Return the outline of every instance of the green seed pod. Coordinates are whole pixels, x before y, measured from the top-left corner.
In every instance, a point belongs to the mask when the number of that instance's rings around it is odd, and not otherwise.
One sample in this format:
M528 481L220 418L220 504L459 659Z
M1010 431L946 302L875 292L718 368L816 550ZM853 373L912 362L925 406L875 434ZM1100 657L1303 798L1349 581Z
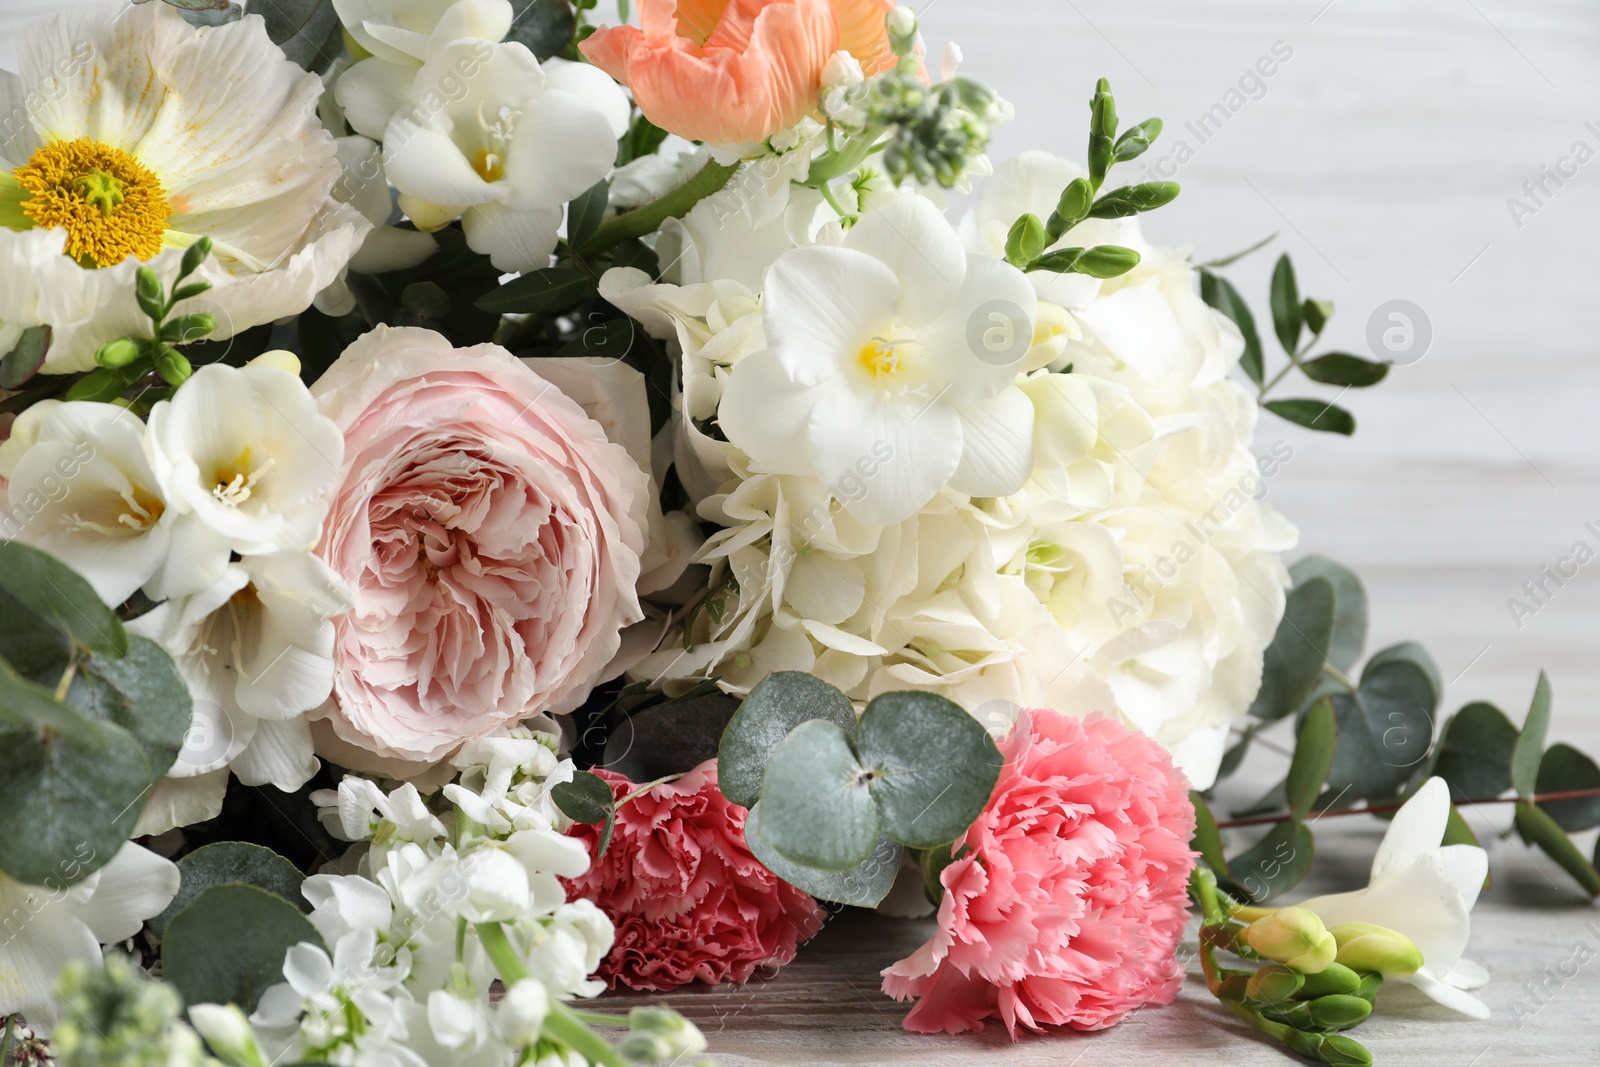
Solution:
M1306 976L1297 996L1300 999L1309 999L1336 994L1358 995L1362 980L1361 974L1341 964L1335 963L1318 973Z

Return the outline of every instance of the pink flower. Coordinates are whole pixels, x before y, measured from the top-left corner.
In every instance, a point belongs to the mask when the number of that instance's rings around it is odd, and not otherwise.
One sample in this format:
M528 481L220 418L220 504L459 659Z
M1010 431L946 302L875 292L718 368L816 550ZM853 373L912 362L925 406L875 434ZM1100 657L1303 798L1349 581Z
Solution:
M1109 1027L1140 1006L1171 1003L1182 980L1174 952L1185 927L1194 817L1185 782L1158 744L1110 719L1077 720L1050 710L1023 711L1002 750L1007 760L987 809L953 848L971 850L944 869L938 933L910 957L883 971L885 992L897 999L921 998L903 1023L907 1029L922 1032L980 1030L988 1018L1000 1017L1015 1040L1018 1025L1034 1030L1058 1024L1088 1031Z
M319 745L342 766L370 765L372 756L415 762L439 761L464 741L537 713L571 711L603 676L620 644L620 629L642 618L636 594L649 482L634 460L570 399L506 350L489 344L458 350L430 330L378 328L353 343L312 388L322 410L345 434L345 455L340 484L317 551L354 590L354 610L337 618L334 697L313 716L327 720L334 737L320 730Z
M579 45L587 59L632 89L636 103L652 122L680 136L720 144L758 142L792 125L815 109L824 66L835 51L848 49L870 76L893 64L885 22L895 0L640 0L640 26L603 27Z
M745 809L729 803L717 786L717 762L711 759L673 783L661 785L618 808L613 839L605 854L596 858L586 874L568 884L569 896L591 899L610 917L615 927L614 946L596 973L614 988L665 991L696 980L713 984L726 980L744 982L762 965L781 966L793 959L799 943L820 929L826 914L809 895L774 876L753 857L744 839ZM635 788L624 776L597 769L619 800ZM600 826L576 825L570 832L596 851Z

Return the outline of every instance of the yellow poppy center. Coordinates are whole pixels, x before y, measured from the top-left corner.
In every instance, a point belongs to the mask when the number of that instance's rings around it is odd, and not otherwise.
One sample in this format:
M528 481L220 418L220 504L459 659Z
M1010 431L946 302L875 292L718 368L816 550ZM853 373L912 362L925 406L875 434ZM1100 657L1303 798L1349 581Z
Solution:
M28 194L20 209L37 227L67 230L66 253L90 268L118 264L130 256L149 261L161 250L171 208L157 177L129 154L87 138L45 144L34 153L28 163L12 172L14 180Z

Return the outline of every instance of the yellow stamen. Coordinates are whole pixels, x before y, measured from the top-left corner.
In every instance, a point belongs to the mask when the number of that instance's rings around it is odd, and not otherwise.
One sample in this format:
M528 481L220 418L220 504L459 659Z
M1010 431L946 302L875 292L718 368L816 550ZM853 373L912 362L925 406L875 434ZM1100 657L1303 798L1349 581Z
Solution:
M220 465L214 470L212 478L212 496L221 503L236 507L241 505L249 499L258 481L275 462L270 456L259 468L252 468L251 448L246 447L230 461Z
M12 172L16 183L29 194L20 208L37 227L65 229L68 233L65 252L88 267L112 266L131 256L148 261L160 251L171 208L157 177L129 154L87 138L46 144L36 151L28 163Z
M891 377L900 369L901 357L897 352L895 342L874 338L861 348L857 357L859 365L876 379Z

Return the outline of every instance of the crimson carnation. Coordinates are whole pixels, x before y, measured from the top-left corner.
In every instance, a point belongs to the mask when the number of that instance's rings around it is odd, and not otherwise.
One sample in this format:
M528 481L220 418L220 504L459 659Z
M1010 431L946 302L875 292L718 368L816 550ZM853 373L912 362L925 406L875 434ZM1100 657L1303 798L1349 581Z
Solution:
M596 974L614 988L665 991L692 982L746 981L761 965L781 966L793 959L799 944L820 928L826 914L811 896L772 875L750 852L743 836L746 810L729 802L718 789L716 761L703 763L678 781L657 786L618 808L613 840L584 875L567 883L569 897L591 899L615 924L615 942ZM596 768L618 801L636 788L626 777ZM592 857L597 853L600 826L579 823L569 832L587 843Z
M1137 1007L1171 1003L1183 978L1174 954L1186 922L1194 816L1185 781L1160 745L1106 717L1084 722L1050 710L1023 711L1002 749L1006 762L986 810L951 849L960 856L940 874L944 892L938 915L938 933L911 956L883 971L885 992L897 999L921 998L905 1020L906 1029L923 1032L982 1030L986 1019L1000 1017L1015 1040L1019 1026L1036 1031L1053 1024L1091 1031L1113 1025Z

